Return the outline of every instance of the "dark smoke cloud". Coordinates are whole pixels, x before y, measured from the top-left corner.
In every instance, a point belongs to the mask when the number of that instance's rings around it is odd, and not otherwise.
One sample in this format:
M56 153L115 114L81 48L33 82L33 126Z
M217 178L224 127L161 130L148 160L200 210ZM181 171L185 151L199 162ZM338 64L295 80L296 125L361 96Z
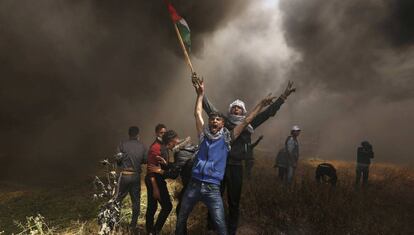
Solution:
M207 95L223 111L227 110L227 104L237 98L245 100L249 109L263 96L269 92L280 94L287 79L294 80L299 91L290 98L277 115L257 130L257 134L265 134L264 142L258 147L275 151L283 143L291 125L298 124L303 128L301 139L303 156L317 156L334 159L355 159L355 148L363 138L370 140L374 145L378 161L409 162L413 152L411 147L414 94L412 74L414 66L412 4L410 0L388 1L363 1L281 0L278 7L272 5L277 1L206 0L198 1L177 0L172 2L190 25L192 32L192 56L196 70L206 78ZM83 1L44 0L40 1L18 1L6 0L0 2L0 138L1 178L33 179L54 176L81 176L94 174L97 160L112 154L118 141L125 137L129 125L141 126L141 135L147 146L152 142L154 125L161 122L178 131L180 135L194 135L192 111L194 95L170 19L163 1L107 1L103 0Z
M293 76L300 77L301 82L310 87L321 87L336 92L347 92L351 94L366 95L362 98L377 97L392 100L401 100L414 97L412 73L414 69L412 57L413 53L412 46L414 42L414 35L412 29L414 19L411 13L414 8L413 2L408 0L388 1L329 1L315 0L307 1L295 0L293 1L281 1L281 8L284 13L284 25L287 43L301 53L303 59ZM390 74L383 70L392 70L395 72ZM354 96L358 99L362 97Z
M297 94L301 101L295 104L293 115L305 115L307 118L298 118L308 129L307 135L319 140L319 154L326 158L337 158L354 159L355 155L354 151L360 140L369 139L377 148L378 161L410 162L414 150L409 146L413 130L412 119L414 115L413 105L414 99L414 81L411 77L414 73L414 16L414 2L409 0L354 1L292 0L282 0L279 5L283 13L283 28L287 44L301 55L301 59L291 71L288 77L297 82L301 92Z
M112 154L117 142L126 136L128 125L140 125L145 143L149 144L153 134L153 126L159 122L169 122L168 117L174 109L159 110L158 104L164 99L177 75L181 74L184 67L182 56L169 16L163 1L65 1L61 0L19 1L6 0L0 2L0 105L1 109L0 122L1 162L0 177L5 178L59 175L66 176L92 174L97 159ZM193 32L194 56L202 54L203 48L203 39L244 8L244 1L181 1L171 1L180 13L187 19Z

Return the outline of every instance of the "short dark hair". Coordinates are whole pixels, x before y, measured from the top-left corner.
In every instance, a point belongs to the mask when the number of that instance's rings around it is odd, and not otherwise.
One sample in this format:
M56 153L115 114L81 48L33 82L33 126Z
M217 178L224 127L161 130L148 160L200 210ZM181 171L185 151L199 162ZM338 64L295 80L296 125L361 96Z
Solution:
M132 126L130 127L129 128L128 133L130 137L134 137L138 136L139 132L139 128L136 126Z
M221 117L219 118L225 119L225 117L222 113L214 111L212 112L210 112L208 116L210 118L217 117Z
M165 125L160 123L161 124L157 124L155 128L155 132L157 133L162 129L167 127Z
M178 134L173 130L169 130L163 135L162 140L163 144L166 145L172 140L173 140L173 139L178 137Z
M361 142L361 146L368 148L373 146L367 141L365 140Z

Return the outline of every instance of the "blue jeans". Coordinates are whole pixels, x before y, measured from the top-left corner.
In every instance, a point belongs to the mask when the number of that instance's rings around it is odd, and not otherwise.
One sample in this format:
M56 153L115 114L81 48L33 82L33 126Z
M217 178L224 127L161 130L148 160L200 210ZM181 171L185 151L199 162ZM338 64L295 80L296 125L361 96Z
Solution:
M293 181L296 168L296 167L289 166L287 169L287 172L285 182L287 185L291 185Z
M176 225L176 229L175 234L180 235L186 234L187 220L193 208L198 201L202 201L206 205L214 223L217 233L221 235L227 235L227 230L225 220L224 208L219 185L208 183L202 182L192 179L187 187L182 200L181 206Z

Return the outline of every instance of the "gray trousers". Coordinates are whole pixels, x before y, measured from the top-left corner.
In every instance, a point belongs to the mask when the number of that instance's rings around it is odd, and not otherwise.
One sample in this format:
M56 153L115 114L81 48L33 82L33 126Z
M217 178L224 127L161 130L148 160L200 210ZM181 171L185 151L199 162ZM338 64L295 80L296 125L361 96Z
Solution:
M131 199L132 209L132 216L130 226L134 228L136 227L137 222L140 211L140 175L138 174L126 175L121 173L118 183L118 192L116 198L116 200L120 202L121 205L123 200L129 193Z

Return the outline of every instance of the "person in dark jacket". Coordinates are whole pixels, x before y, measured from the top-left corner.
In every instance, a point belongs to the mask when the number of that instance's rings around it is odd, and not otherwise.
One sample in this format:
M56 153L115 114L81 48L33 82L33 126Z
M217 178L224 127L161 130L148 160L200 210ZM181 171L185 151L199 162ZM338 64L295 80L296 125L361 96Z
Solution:
M175 163L175 168L178 169L179 173L183 186L181 190L178 194L178 202L176 208L176 213L178 219L179 212L181 207L182 199L183 196L186 189L191 178L191 172L195 155L198 149L198 146L192 144L188 144L178 149L174 154Z
M363 141L362 143L361 141L361 145L357 150L357 156L356 177L356 186L360 186L361 175L362 177L362 186L366 186L368 182L369 172L369 168L371 163L371 159L374 158L374 154L372 145L367 141Z
M282 181L286 180L287 174L288 164L289 166L287 153L284 147L283 149L280 149L276 157L276 159L274 167L277 168L278 168L278 176L281 181Z
M204 87L203 82L193 75L193 84L196 90L197 96L195 108L194 112L196 124L196 128L200 143L198 151L194 159L194 165L192 169L192 177L183 196L181 207L178 215L175 234L185 234L186 230L187 220L193 208L198 201L202 201L206 205L214 223L217 233L221 235L229 234L228 233L225 221L224 208L220 190L220 185L224 176L228 154L230 150L231 142L237 139L244 129L264 107L270 104L274 98L269 96L263 99L245 119L234 127L231 132L224 127L225 122L222 114L215 112L209 113L208 125L204 125L204 121L202 115L202 102L204 94Z
M148 165L147 174L145 178L145 182L147 189L147 197L146 228L147 232L152 235L159 234L168 216L172 209L172 205L169 193L165 179L170 177L170 175L164 172L170 172L170 168L168 156L168 150L172 150L178 142L179 140L177 133L173 130L169 130L162 136L162 140L160 143L157 137L156 141L152 145L149 151L148 158ZM154 226L154 216L157 210L158 203L162 206L156 222ZM161 168L160 172L154 172L153 168L156 167Z
M136 227L137 221L140 211L140 182L141 164L146 163L147 159L147 152L145 147L143 143L139 139L139 127L133 126L128 129L129 139L121 142L117 148L116 160L118 167L120 170L120 176L118 182L118 186L117 191L116 200L121 204L123 200L129 192L132 203L132 216L130 226L132 231L134 231Z
M330 184L334 187L336 186L337 180L337 175L335 167L331 164L327 163L322 163L318 165L315 172L315 178L317 182L317 183L321 184L322 183L326 183Z
M254 157L253 153L254 149L260 142L263 138L263 135L261 135L254 143L250 144L247 145L247 152L245 161L245 165L246 175L249 180L251 177L252 169L254 165Z
M275 115L290 94L296 90L293 87L293 83L289 82L287 87L282 95L266 109L257 115L243 131L238 138L233 141L231 146L231 150L228 157L225 175L221 190L223 195L226 188L227 188L228 204L228 225L230 234L235 234L237 229L239 217L240 200L241 196L243 179L243 171L242 160L246 158L247 151L247 147L251 142L251 136L255 129L258 127L271 117ZM229 105L228 114L225 121L225 127L230 131L234 129L234 127L244 121L247 113L244 102L240 100L236 100ZM218 111L205 95L204 97L203 102L203 108L207 114ZM212 222L210 218L208 221L208 229L212 228Z

